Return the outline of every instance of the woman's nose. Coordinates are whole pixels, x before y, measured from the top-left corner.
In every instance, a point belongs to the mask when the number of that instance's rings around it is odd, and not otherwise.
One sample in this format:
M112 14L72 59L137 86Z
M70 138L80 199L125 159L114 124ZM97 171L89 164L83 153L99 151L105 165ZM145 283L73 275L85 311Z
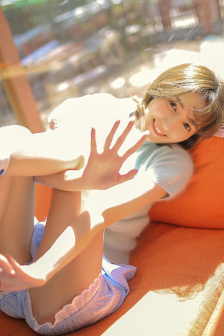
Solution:
M164 130L167 130L172 129L176 127L180 124L181 120L180 121L180 116L179 116L176 114L171 114L165 118L164 119L163 123L164 125Z

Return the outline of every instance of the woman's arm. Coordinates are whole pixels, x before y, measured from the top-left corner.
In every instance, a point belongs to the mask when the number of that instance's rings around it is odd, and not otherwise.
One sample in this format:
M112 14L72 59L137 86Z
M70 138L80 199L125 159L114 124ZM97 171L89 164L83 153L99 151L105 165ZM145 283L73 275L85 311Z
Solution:
M8 126L0 129L0 141L2 145L2 149L10 158L8 167L5 174L9 176L30 176L51 174L66 170L67 169L79 169L83 163L83 157L77 152L70 153L70 157L63 158L61 154L61 149L58 149L57 142L58 140L54 132L50 131L36 134L32 134L29 130L21 126Z
M83 209L87 210L90 214L91 218L94 218L93 225L97 222L98 216L103 216L103 224L104 228L105 228L116 222L137 211L147 205L157 201L166 196L167 196L167 191L164 190L160 185L150 181L147 182L147 174L144 180L144 176L136 174L135 178L120 185L118 185L106 190L98 191L97 190L89 191L87 197L83 198Z
M119 172L124 162L128 157L139 149L144 143L147 136L147 132L143 133L138 141L121 156L118 153L120 148L131 131L135 121L130 121L113 146L112 143L114 136L119 126L119 121L116 121L105 141L103 152L98 154L95 134L95 130L92 128L91 137L91 146L90 155L87 163L83 170L70 170L52 175L35 177L35 181L52 187L56 189L69 191L84 190L94 190L92 189L102 190L110 188L115 185L122 183L133 178L137 172L135 169L130 171L126 174L122 175Z

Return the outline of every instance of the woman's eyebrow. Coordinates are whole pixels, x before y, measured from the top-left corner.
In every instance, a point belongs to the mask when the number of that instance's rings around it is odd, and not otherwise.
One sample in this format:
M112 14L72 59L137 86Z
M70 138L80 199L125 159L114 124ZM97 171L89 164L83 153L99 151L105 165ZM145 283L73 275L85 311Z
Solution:
M184 110L184 105L182 100L181 100L179 96L176 96L176 98L178 102L181 106Z
M187 116L188 121L197 129L198 127L198 125L197 125L195 120L191 118L190 118ZM176 98L181 107L184 109L184 105L182 100L181 100L179 96L176 96Z

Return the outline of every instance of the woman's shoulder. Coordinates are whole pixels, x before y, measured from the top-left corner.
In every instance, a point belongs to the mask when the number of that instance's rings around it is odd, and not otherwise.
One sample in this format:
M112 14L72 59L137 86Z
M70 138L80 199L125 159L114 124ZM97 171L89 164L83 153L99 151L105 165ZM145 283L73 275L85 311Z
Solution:
M176 194L184 187L191 177L194 171L193 161L189 153L182 148L178 145L161 145L151 144L152 148L149 150L149 154L145 162L143 174L147 174L153 181L163 187L171 197Z
M192 162L192 158L188 151L182 148L180 145L176 144L171 144L173 145L161 145L163 146L157 145L157 149L172 160L174 160L176 157L176 160L180 161L181 160L185 160L191 162Z
M193 161L191 155L185 150L180 146L178 144L172 145L159 145L154 143L146 142L145 145L145 153L143 155L147 156L147 166L152 165L164 165L165 169L169 167L173 170L173 166L176 169L182 169L190 171L194 170L193 169ZM143 153L144 151L144 145L143 147Z
M180 145L176 144L169 146L160 146L159 152L163 154L161 159L166 165L167 169L175 171L179 173L180 174L186 174L190 176L193 174L194 168L193 161L191 156L188 151L184 150ZM158 157L160 156L158 153Z

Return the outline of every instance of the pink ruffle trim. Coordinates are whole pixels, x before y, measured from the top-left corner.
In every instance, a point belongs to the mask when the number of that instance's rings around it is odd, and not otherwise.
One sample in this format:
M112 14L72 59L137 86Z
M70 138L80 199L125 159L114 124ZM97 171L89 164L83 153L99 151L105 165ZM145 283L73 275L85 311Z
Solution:
M45 322L44 324L40 325L33 316L32 311L31 304L31 300L28 292L28 303L29 305L32 318L35 320L35 326L34 330L37 331L40 327L45 326L52 328L58 323L68 318L73 314L74 314L85 306L93 297L96 293L100 287L102 282L102 273L100 273L98 277L90 285L87 289L83 290L82 293L74 298L71 303L65 305L55 316L55 320L54 324L50 322Z
M222 138L224 138L224 120L221 127L217 132L216 132L214 136Z

